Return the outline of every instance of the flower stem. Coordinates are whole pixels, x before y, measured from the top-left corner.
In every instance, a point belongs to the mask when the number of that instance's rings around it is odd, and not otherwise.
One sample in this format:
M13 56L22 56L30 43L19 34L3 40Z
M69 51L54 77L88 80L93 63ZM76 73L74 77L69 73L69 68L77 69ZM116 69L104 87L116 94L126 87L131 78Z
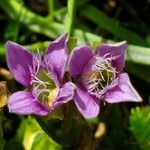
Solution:
M54 1L52 0L48 0L48 9L49 13L48 11L49 15L48 16L50 17L50 21L53 22L54 12Z
M68 5L67 3L68 11L68 24L67 29L68 35L69 37L73 36L73 28L74 22L75 8L75 1L77 0L68 0Z

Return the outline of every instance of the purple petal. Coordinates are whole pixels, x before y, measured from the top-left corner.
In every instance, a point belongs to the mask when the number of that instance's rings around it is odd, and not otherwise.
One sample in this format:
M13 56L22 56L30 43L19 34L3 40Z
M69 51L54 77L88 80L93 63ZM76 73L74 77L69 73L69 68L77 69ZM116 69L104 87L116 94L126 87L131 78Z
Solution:
M9 97L8 102L9 112L14 113L20 115L32 115L30 114L42 116L48 115L48 111L46 107L41 104L41 103L34 99L33 95L29 92L25 91L20 91L18 92L17 92L13 94Z
M63 104L68 102L73 99L74 93L75 88L76 88L74 84L72 82L68 82L66 83L60 88L59 93L55 101L52 106L52 109L54 109L59 106Z
M51 45L49 45L44 57L44 61L50 72L54 74L54 76L56 76L58 81L61 82L62 82L63 77L65 72L65 69L68 57L67 46L67 36L65 33L64 35L60 37L54 41L49 44Z
M112 103L123 102L127 101L140 102L142 101L142 99L135 89L134 88L131 83L129 77L127 73L123 73L119 75L118 80L119 84L115 87L113 88L108 90L105 95L104 98L108 103Z
M114 60L112 61L115 68L116 67L118 69L122 69L125 65L125 55L127 48L127 42L125 41L121 41L123 42L119 42L114 44L105 44L98 46L96 50L96 54L100 55L98 56L103 56L109 54L110 57L111 55L113 59L114 56Z
M17 81L19 82L25 86L30 86L31 76L29 67L33 68L32 67L32 54L28 51L27 51L25 47L23 47L20 45L16 43L8 41L6 44L6 58L8 67L11 72Z
M75 92L74 100L77 107L80 112L86 119L95 117L99 114L100 108L98 99L96 97L89 95L89 93L88 92L81 89L77 89L76 94Z
M89 60L93 57L93 54L91 46L87 45L84 46L76 47L72 52L70 55L69 66L69 71L72 77L76 77L80 75L82 72L84 68L87 64Z

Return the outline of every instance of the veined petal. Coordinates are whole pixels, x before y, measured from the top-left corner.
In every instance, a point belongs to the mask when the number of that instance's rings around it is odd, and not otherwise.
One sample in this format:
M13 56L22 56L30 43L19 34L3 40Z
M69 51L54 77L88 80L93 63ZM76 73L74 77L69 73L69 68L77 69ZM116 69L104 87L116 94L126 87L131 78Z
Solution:
M75 48L70 55L69 64L69 71L72 77L76 77L80 75L82 72L84 68L87 64L89 60L93 57L93 54L91 46L87 45L83 46L80 46Z
M32 67L32 55L28 50L27 52L26 48L16 43L8 41L6 44L6 58L8 67L11 72L17 81L25 86L30 86L31 76L29 67Z
M63 77L65 72L65 69L68 57L67 44L67 36L65 33L64 35L59 37L59 38L54 41L49 44L51 45L49 45L44 57L44 62L49 70L50 72L54 74L54 76L57 76L57 80L60 82L62 82Z
M121 41L123 42L119 42L114 44L105 44L98 46L96 50L96 54L100 55L98 56L103 56L108 55L110 58L111 56L113 60L112 60L114 67L116 67L118 69L122 69L125 65L125 56L127 48L127 42L125 41Z
M64 84L60 89L57 97L52 106L52 109L54 109L59 106L63 104L68 102L73 99L74 93L75 88L76 88L74 84L72 82L68 82Z
M96 97L89 95L89 93L88 92L83 90L84 89L79 88L79 90L78 88L75 94L74 99L74 100L77 107L80 112L86 119L90 118L94 118L95 117L99 114L100 108L98 99Z
M8 104L9 112L14 113L20 115L32 115L30 114L42 116L48 115L48 111L46 107L36 100L35 100L33 96L30 92L24 91L21 91L17 92L11 95L8 100Z
M142 99L135 89L134 88L131 83L129 77L127 73L123 73L119 75L118 80L119 84L115 87L112 87L114 88L108 90L105 95L104 98L108 103L112 103L123 102L127 101L140 102L142 101Z

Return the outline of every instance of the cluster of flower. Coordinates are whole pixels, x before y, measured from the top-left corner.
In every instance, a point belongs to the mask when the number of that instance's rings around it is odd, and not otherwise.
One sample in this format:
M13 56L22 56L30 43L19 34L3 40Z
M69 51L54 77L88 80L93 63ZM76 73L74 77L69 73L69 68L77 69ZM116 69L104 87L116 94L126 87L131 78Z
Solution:
M141 98L132 85L129 78L127 73L124 73L122 69L124 68L125 64L125 55L127 47L127 43L125 41L114 44L103 44L96 47L95 53L94 54L91 45L84 45L76 47L73 49L70 55L68 53L68 38L66 34L51 42L44 54L34 54L30 52L20 45L13 42L8 41L6 44L6 54L7 64L11 72L17 81L26 87L25 91L20 91L13 94L9 97L8 103L9 111L20 115L28 115L32 114L34 115L45 116L51 113L58 107L63 104L73 100L76 106L82 115L86 118L90 118L95 117L99 114L100 108L100 101L104 100L109 103L113 103L129 101L140 102Z

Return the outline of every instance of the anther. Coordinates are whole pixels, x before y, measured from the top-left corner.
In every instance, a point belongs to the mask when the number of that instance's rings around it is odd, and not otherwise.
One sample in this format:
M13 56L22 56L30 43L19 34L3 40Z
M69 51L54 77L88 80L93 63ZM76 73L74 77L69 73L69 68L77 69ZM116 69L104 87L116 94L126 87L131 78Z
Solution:
M115 78L116 74L116 70L113 66L112 68L111 62L113 59L113 57L109 57L108 58L109 54L107 54L103 57L96 57L94 62L93 63L91 67L91 72L88 73L84 75L84 81L86 86L88 90L89 91L94 94L98 96L101 96L106 88L112 83Z

